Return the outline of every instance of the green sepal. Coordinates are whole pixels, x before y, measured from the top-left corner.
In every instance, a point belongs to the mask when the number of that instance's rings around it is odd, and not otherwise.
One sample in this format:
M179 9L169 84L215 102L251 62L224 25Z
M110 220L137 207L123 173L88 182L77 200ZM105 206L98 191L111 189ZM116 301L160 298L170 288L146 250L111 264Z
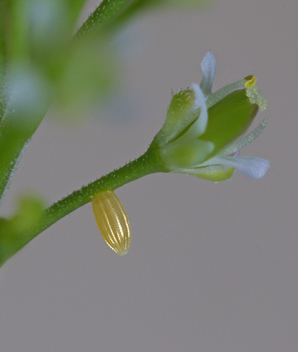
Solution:
M177 169L195 166L201 163L212 151L214 147L213 143L208 141L203 141L197 138L195 138L188 140L182 140L178 139L175 141L164 146L161 150L161 155L164 160L166 160L167 166L171 169Z
M154 140L160 147L172 140L176 137L197 119L199 116L200 109L195 109L195 100L194 91L190 89L182 90L177 93L173 95L171 102L168 109L166 119L161 129L157 134L154 139Z
M180 170L179 172L188 174L196 177L214 182L218 182L223 181L228 179L232 176L235 169L232 167L228 167L220 165L216 165L212 166L209 166L200 168L188 169L183 171Z

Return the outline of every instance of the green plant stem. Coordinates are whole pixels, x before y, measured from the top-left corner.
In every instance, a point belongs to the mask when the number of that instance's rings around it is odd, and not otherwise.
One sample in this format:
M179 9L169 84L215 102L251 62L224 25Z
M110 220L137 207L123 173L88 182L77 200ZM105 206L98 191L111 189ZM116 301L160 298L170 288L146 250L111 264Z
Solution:
M114 190L126 184L149 174L160 172L169 172L161 160L158 152L154 148L149 148L146 153L135 160L130 162L122 167L113 171L110 173L76 191L55 203L45 210L42 220L38 225L24 234L23 240L23 246L32 240L36 236L59 220L73 211L91 201L94 196L101 192L109 190Z
M123 9L125 5L129 3L132 0L103 0L97 8L88 18L80 28L76 34L76 38L80 37L85 34L103 27L113 20L119 13Z

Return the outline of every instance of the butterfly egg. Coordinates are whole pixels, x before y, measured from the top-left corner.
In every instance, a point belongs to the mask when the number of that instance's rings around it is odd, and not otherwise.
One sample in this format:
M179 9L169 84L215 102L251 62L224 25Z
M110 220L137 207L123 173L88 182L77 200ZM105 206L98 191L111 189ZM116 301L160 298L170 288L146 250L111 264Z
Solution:
M129 221L126 213L122 204L116 195L111 191L105 191L96 195L92 201L92 206L95 219L100 232L104 240L110 248L120 255L127 254L130 244L131 237L131 233Z

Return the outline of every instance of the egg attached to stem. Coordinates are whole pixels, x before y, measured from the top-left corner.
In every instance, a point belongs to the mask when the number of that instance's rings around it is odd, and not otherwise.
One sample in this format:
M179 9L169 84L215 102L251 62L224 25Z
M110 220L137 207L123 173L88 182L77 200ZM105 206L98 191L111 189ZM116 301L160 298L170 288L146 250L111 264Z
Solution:
M124 208L118 197L117 197L113 191L104 191L96 195L92 201L92 206L95 219L100 232L104 240L110 248L120 255L124 255L127 254L130 244L131 236L131 232L128 217Z

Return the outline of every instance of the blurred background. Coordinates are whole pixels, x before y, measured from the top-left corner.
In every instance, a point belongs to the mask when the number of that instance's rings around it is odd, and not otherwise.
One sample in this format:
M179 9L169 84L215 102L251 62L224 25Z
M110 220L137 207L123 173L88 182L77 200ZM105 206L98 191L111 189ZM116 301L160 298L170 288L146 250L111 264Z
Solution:
M69 215L41 234L0 269L1 352L12 352L150 351L296 352L298 344L298 322L297 147L297 98L298 84L297 67L298 43L297 22L298 4L296 0L219 0L200 12L164 9L137 17L114 42L115 48L124 56L121 62L123 73L114 97L96 111L86 111L86 118L73 122L59 122L55 113L49 113L33 137L22 158L3 207L4 216L13 210L16 197L21 193L34 191L43 195L49 204L143 153L163 123L172 92L201 80L200 62L209 49L218 61L214 90L251 74L258 76L258 87L269 100L268 109L257 116L253 128L265 117L269 116L269 124L261 136L241 153L270 160L271 168L263 180L250 180L236 172L230 180L216 184L190 176L177 174L154 174L127 185L115 191L125 207L131 223L132 240L129 252L125 257L118 257L104 242L99 234L90 203ZM81 22L99 3L93 0L83 11Z

